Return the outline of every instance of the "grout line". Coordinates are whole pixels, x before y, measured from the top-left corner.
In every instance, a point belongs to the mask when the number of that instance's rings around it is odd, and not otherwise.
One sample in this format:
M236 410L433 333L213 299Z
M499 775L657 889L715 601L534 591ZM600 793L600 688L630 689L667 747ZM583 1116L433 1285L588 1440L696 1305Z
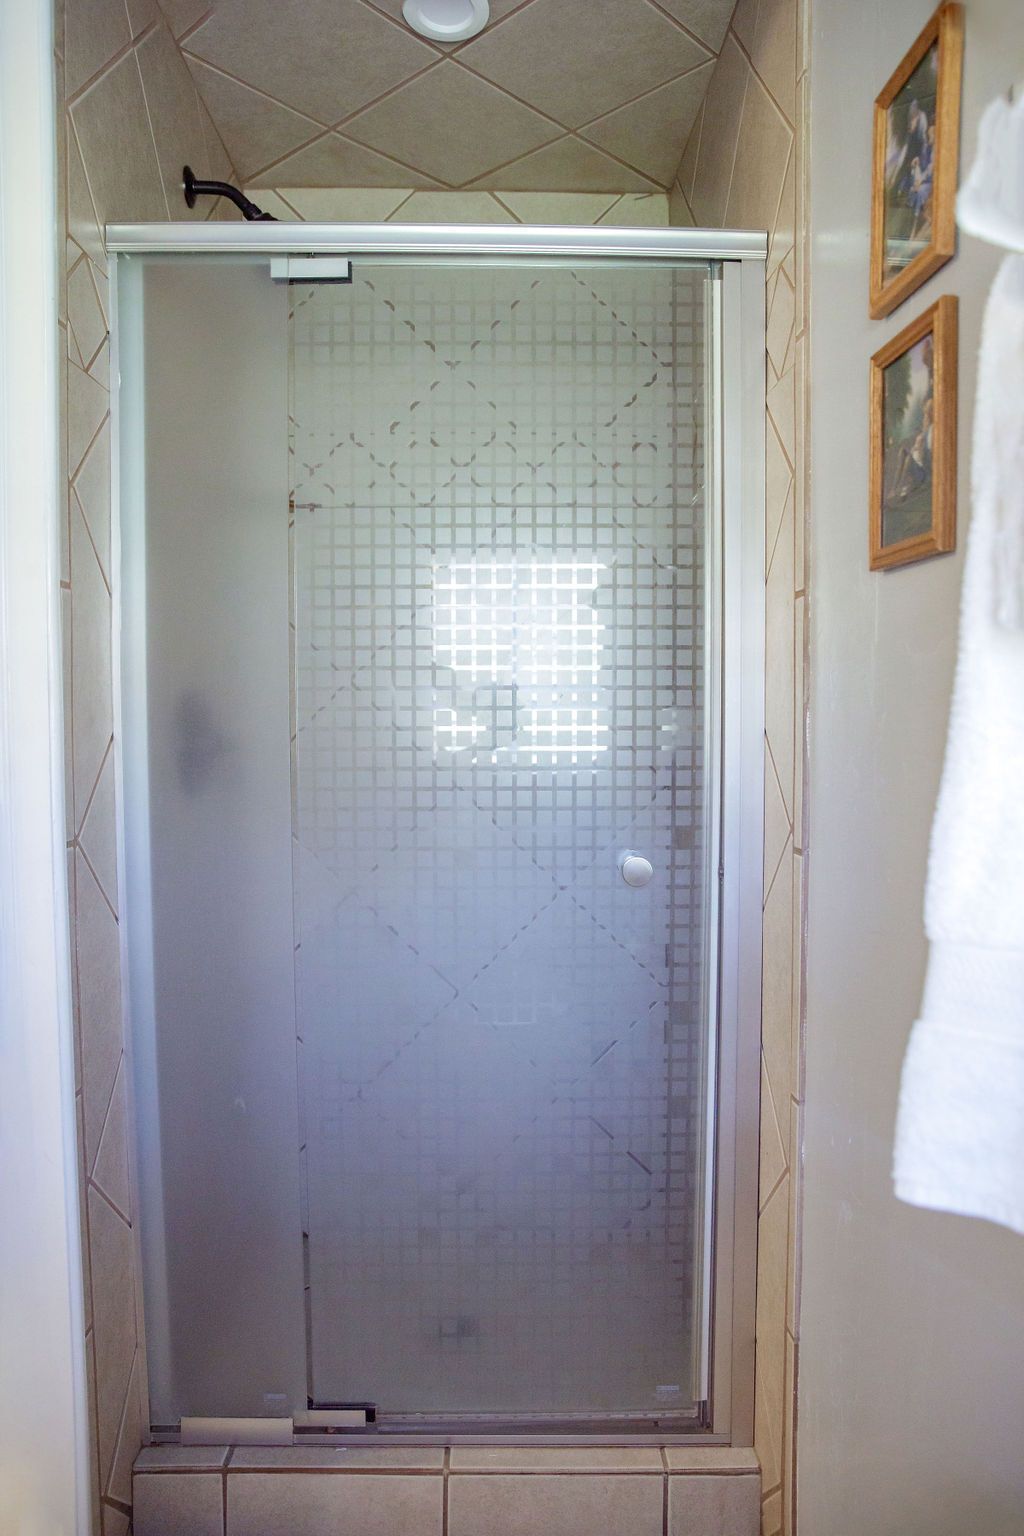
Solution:
M101 778L113 745L113 736L111 735L107 744L81 816L81 821L77 823L75 837L72 841L77 845L92 806Z
M648 0L649 4L679 30L707 53L707 62L715 62L721 50L716 51L706 40L700 37L674 14L666 9L660 0ZM728 26L722 40L723 44L729 29Z
M312 116L311 112L296 107L247 81L218 64L214 64L199 54L179 44L179 48L186 61L192 60L211 72L224 78L278 107L324 130L329 130L332 124Z
M497 191L492 190L490 194L498 204L508 212L516 223L521 223L523 222L515 212L502 198Z
M119 923L117 912L110 900L92 864L85 849L76 838L75 845L77 850L93 877L103 899L111 913L115 923Z
M93 1190L103 1201L124 1223L127 1228L131 1231L131 1224L130 1220L114 1201L90 1175L87 1180L89 1189Z
M714 63L714 56L686 69L652 87L648 87L634 96L592 118L578 124L575 131L580 132L587 128L591 128L622 111L638 103L706 67L710 63Z
M752 56L745 45L730 25L729 34L742 54L749 67L768 97L770 102L792 134L796 136L796 128L794 123L778 102L768 85L754 63Z
M105 1489L101 1486L101 1497L110 1498L109 1489L127 1421L129 1400L138 1362L138 1344L137 1338L126 1383L124 1397L121 1407L107 1474L107 1484Z
M196 20L183 30L176 38L171 28L172 36L181 53L183 49L183 44L205 25L214 16L214 9L211 7Z
M110 57L101 67L71 94L65 96L64 107L69 112L78 105L85 95L132 52L134 48L134 39L130 39Z
M669 1483L667 1463L665 1456L664 1448L662 1448L662 1457L665 1462L665 1470L662 1477L662 1536L669 1536Z
M449 1528L449 1486L451 1455L451 1446L445 1445L443 1455L442 1500L442 1527L441 1536L448 1536Z

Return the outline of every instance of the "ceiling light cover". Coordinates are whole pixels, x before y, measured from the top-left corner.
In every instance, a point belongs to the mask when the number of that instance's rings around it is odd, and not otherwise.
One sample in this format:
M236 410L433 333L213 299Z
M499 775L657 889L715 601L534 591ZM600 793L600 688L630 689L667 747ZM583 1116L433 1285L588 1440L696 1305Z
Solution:
M464 40L477 34L484 29L489 19L489 0L404 0L403 15L407 23L420 34L433 40L450 43Z

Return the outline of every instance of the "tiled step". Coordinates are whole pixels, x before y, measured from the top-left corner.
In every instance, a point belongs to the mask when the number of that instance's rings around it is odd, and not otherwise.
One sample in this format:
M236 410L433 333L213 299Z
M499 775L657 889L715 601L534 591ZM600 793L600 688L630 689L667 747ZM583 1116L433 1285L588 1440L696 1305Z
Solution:
M593 1447L552 1448L502 1447L408 1448L190 1448L171 1446L143 1450L134 1471L134 1536L499 1536L758 1536L760 1478L754 1453L719 1448Z

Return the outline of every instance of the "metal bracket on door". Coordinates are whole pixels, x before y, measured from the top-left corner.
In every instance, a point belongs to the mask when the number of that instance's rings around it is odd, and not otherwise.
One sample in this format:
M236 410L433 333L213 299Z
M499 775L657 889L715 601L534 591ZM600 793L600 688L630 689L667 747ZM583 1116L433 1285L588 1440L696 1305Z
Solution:
M299 255L272 256L270 264L271 277L274 281L292 283L319 283L352 284L352 263L348 258L328 256Z

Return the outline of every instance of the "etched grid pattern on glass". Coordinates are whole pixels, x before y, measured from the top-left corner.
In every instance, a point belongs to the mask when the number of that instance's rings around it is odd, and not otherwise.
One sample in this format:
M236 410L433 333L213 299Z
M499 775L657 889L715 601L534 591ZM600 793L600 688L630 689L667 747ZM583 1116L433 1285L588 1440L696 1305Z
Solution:
M702 1060L704 499L703 494L703 270L358 267L352 287L294 289L291 348L295 719L296 979L303 1085L314 1392L322 1400L371 1398L392 1412L631 1412L685 1406L692 1399ZM616 862L627 846L648 854L657 874L642 891L624 886Z

